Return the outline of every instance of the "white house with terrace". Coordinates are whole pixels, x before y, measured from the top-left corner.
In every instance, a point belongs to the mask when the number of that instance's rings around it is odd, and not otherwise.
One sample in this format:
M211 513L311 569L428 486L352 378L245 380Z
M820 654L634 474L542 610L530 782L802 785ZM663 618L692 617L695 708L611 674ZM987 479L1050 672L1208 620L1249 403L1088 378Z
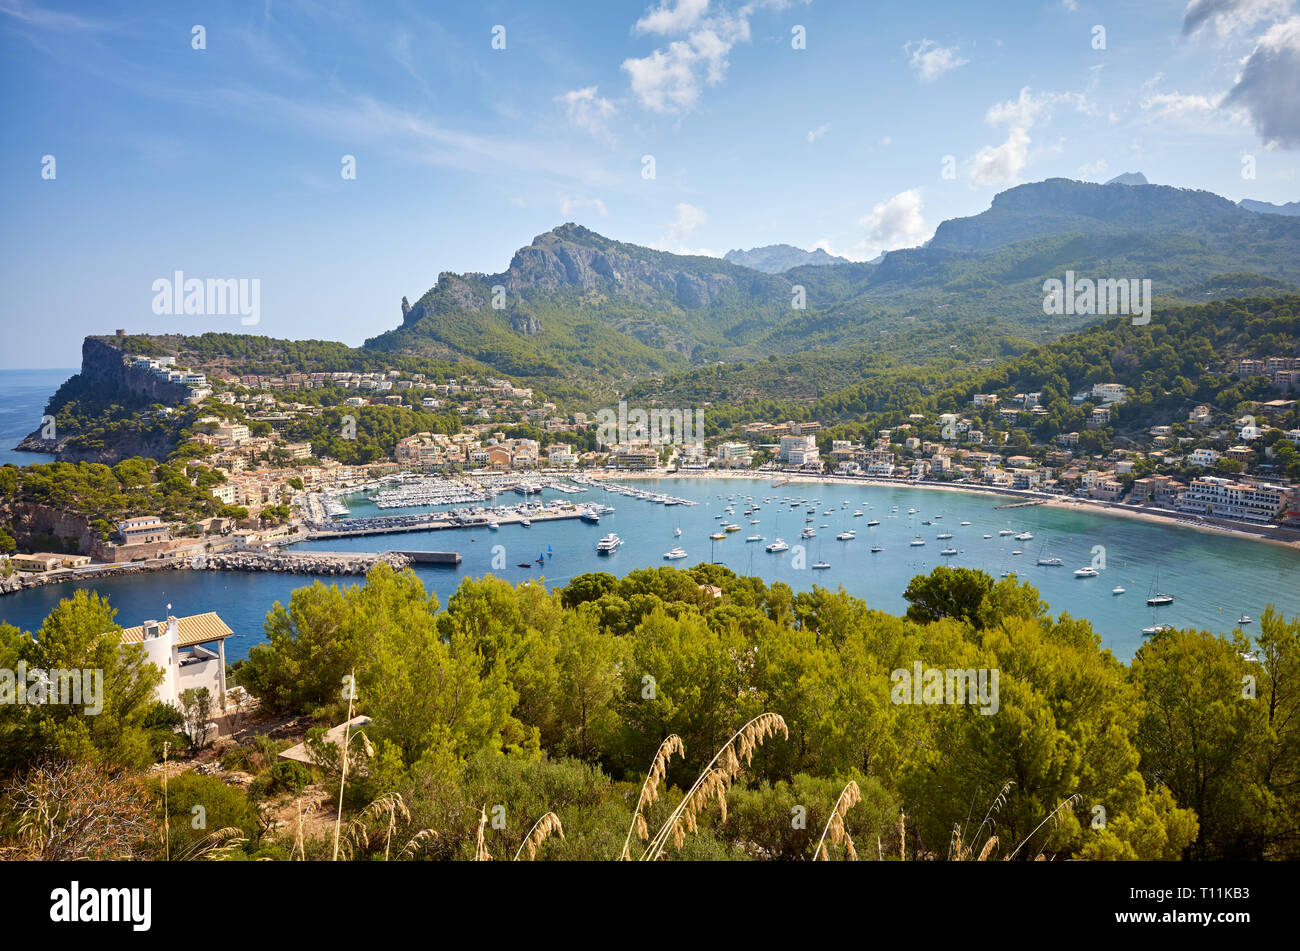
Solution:
M163 621L149 620L138 626L124 629L121 636L122 644L137 643L144 647L147 660L164 672L162 682L155 688L155 699L181 709L181 695L188 689L206 687L216 706L224 711L226 703L226 662L224 642L233 632L214 611L202 614L179 618L170 615Z

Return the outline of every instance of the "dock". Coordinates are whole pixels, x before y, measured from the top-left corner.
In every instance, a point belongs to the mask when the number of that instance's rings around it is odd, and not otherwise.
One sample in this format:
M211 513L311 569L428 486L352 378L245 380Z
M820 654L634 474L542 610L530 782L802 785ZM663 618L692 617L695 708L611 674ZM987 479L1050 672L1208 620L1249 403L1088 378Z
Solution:
M410 560L412 564L459 565L462 560L461 556L458 552L413 550L394 550L385 554L400 555Z

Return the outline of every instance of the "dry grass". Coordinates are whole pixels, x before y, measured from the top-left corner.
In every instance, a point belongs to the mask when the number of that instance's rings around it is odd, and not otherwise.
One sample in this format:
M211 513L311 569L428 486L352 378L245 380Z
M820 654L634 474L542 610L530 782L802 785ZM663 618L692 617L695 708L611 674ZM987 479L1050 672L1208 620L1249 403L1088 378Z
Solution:
M475 861L487 861L491 860L491 856L486 847L485 840L485 830L488 820L484 807L481 807L480 818L477 830L476 841L476 848Z
M768 712L755 717L732 736L713 757L694 784L650 842L640 859L652 861L661 858L669 840L679 852L687 833L696 833L698 816L712 799L718 802L724 823L726 819L726 793L744 766L752 762L753 753L766 740L779 732L788 740L789 729L781 715Z
M661 744L656 754L650 770L643 784L634 812L633 820L626 837L619 860L630 860L630 841L634 831L642 842L649 839L649 832L643 811L659 798L659 787L665 776L671 757L675 754L684 757L684 745L678 734L671 734Z
M861 793L856 781L850 781L844 788L838 798L834 808L815 850L813 860L821 859L829 861L829 852L826 845L826 840L829 836L832 845L844 845L851 860L856 862L857 854L853 841L847 831L844 820L849 809L861 801Z
M535 860L537 848L552 834L558 835L560 839L564 839L564 833L559 819L554 812L547 812L532 827L517 851L514 860L518 861L524 849L527 848L529 861Z

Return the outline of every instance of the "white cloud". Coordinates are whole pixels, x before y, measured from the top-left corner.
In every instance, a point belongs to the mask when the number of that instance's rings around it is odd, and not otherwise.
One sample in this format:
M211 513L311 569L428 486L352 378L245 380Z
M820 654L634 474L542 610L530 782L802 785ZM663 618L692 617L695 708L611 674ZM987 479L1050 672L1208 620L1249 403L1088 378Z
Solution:
M918 42L905 44L904 51L910 54L909 64L922 82L930 82L936 80L945 73L968 63L969 59L960 58L958 47L942 47L928 39L923 39Z
M606 206L601 198L576 198L561 194L561 211L563 215L568 216L575 212L588 208L594 209L602 218L608 214Z
M1268 145L1289 149L1300 148L1300 15L1272 27L1260 38L1245 63L1235 85L1225 99L1225 103L1239 105L1248 110L1258 135Z
M1277 20L1289 14L1292 0L1190 0L1185 11L1183 30L1184 35L1193 35L1208 22L1212 21L1218 38L1222 40L1237 32L1246 32L1259 23Z
M1029 163L1031 139L1029 132L1040 120L1049 119L1053 108L1058 105L1067 105L1085 113L1094 112L1085 95L1076 93L1047 93L1036 95L1027 87L1023 87L1017 99L994 104L986 113L985 120L990 125L1005 125L1009 127L1006 140L1000 145L982 147L968 162L970 181L975 185L992 185L1015 184L1019 182L1021 173Z
M685 202L676 204L676 217L659 243L660 249L683 253L699 253L686 251L683 244L685 239L708 221L708 215L701 209Z
M886 201L876 204L870 214L860 219L859 226L867 230L867 243L873 243L881 251L919 244L930 235L922 214L923 203L919 189L911 189L895 195Z
M809 143L813 143L819 138L825 135L830 130L831 126L828 122L827 124L823 124L807 133L807 139Z
M1108 168L1108 164L1104 157L1093 162L1085 164L1079 167L1076 174L1084 180L1102 177L1106 172Z
M674 3L669 0L662 0L659 6L647 13L636 22L634 29L639 33L657 33L665 35L684 31L695 25L704 15L709 5L709 0L678 0Z
M617 112L617 107L614 102L598 95L598 87L593 85L582 89L570 90L555 99L564 105L567 119L574 126L599 138L610 139L613 138L606 124Z
M1077 12L1078 8L1077 0L1062 0L1063 7L1069 12Z
M784 9L791 0L751 0L733 11L711 8L707 0L661 0L660 4L636 22L634 32L680 37L642 57L631 57L624 60L620 68L627 73L633 94L642 106L656 112L673 113L687 111L696 104L704 86L721 84L729 66L729 55L734 45L750 40L750 18L760 8Z

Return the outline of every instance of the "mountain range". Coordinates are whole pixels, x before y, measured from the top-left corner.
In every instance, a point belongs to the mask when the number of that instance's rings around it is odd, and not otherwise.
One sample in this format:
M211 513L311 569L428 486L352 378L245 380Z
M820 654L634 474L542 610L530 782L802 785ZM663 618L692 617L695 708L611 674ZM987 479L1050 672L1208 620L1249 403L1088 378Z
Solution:
M890 252L874 262L804 263L773 274L732 260L669 253L611 239L570 222L551 230L516 252L506 270L494 275L444 273L413 305L403 298L400 325L365 342L368 349L442 359L471 358L502 373L556 388L557 382L596 393L709 365L775 359L774 373L794 357L840 363L845 376L866 358L917 362L940 357L959 347L976 358L1051 340L1101 318L1088 315L1044 316L1043 281L1073 271L1077 276L1151 280L1154 294L1168 301L1199 301L1263 289L1283 293L1300 283L1300 219L1256 213L1210 192L1147 184L1096 183L1051 179L1004 190L981 214L942 222L926 246ZM774 268L781 254L769 248L730 254Z
M832 255L820 248L808 251L786 244L776 244L745 250L730 250L723 256L723 260L775 275L798 266L826 266L851 263L848 258Z

